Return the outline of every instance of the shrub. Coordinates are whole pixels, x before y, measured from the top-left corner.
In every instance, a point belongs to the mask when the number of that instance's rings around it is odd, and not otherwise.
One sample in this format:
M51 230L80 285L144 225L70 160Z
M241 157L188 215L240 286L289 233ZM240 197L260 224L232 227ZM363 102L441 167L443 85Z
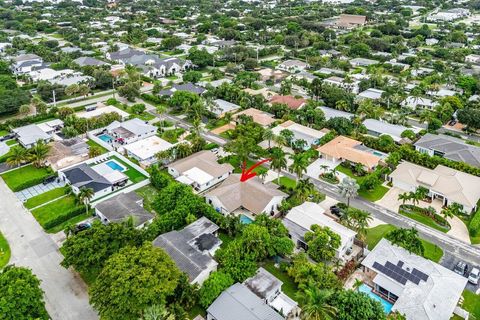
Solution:
M57 175L53 174L48 176L43 177L39 177L34 179L27 180L22 183L15 186L12 189L13 192L17 192L36 185L40 184L46 179L56 176Z
M215 148L218 148L219 147L218 144L214 143L209 143L205 145L204 148L206 150L211 150Z
M476 236L480 234L480 210L477 210L477 211L473 217L472 218L469 224L469 229L470 235L475 237Z
M85 206L82 205L82 206L74 208L72 210L62 213L64 214L59 215L52 219L44 223L43 227L48 230L58 225L71 219L84 213L85 211Z
M434 210L430 209L431 207L427 208L423 208L415 206L416 205L406 204L401 204L399 210L402 211L407 214L412 213L418 213L426 216L432 218L435 222L444 227L448 228L452 227L450 225L445 218L436 213Z

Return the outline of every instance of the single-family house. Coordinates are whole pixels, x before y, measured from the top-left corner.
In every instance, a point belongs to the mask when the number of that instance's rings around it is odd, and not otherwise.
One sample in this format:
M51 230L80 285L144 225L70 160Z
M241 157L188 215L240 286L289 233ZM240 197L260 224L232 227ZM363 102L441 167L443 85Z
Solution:
M333 162L342 161L340 162L347 161L357 164L361 164L365 170L370 171L374 170L382 159L382 154L365 146L359 141L343 136L338 136L326 144L325 144L317 148L321 159L323 158Z
M457 138L446 135L437 135L428 133L421 137L414 145L417 151L433 156L443 157L454 161L466 163L476 167L480 167L480 147L479 147L465 143L462 139Z
M218 263L213 259L214 252L220 247L222 242L217 236L219 227L214 223L205 217L201 217L181 230L174 230L163 234L157 237L153 242L154 246L162 248L172 259L176 264L180 270L187 274L191 284L197 284L201 286L211 273L217 270Z
M312 145L316 145L321 138L327 133L326 129L318 130L304 126L305 125L298 124L291 120L289 120L273 128L272 131L276 136L280 135L283 130L290 130L293 134L292 144L296 143L297 141L302 140L306 142L305 147L307 149Z
M438 105L438 103L432 100L427 98L419 97L408 96L401 104L403 105L401 106L407 107L411 109L417 109L418 107L432 110L433 109Z
M43 59L39 56L35 54L22 54L13 58L13 62L11 66L11 69L14 74L19 75L27 74L36 68L43 66Z
M326 120L328 120L332 118L344 118L349 120L354 117L354 114L352 113L347 112L323 106L319 107L323 112Z
M472 54L465 56L465 63L480 64L480 55L476 54Z
M359 85L360 81L356 81L346 82L344 78L337 76L331 76L331 77L324 79L323 82L325 84L336 86L351 92L354 93L358 93L359 89Z
M276 104L283 104L287 105L290 109L295 110L301 109L302 107L306 105L306 100L302 98L296 98L290 95L285 95L287 96L281 95L275 95L270 98L269 102L271 105Z
M289 59L291 60L286 60L280 63L277 67L277 69L285 71L292 73L303 71L304 71L310 67L308 63L299 60L293 59Z
M240 174L231 174L228 178L223 181L218 187L210 191L206 195L206 201L210 204L219 212L223 214L228 214L246 211L252 215L257 215L263 213L273 216L278 213L278 208L281 203L288 195L278 189L277 185L270 183L264 184L262 180L256 176L245 181L240 181Z
M236 283L221 293L219 297L207 308L207 320L285 320L285 318L278 313L250 290L248 287L240 283Z
M228 178L228 177L234 170L233 166L228 163L220 164L218 163L216 154L207 150L203 150L187 157L176 161L167 166L169 174L173 176L178 181L191 186L200 193L214 186Z
M363 121L363 125L366 127L368 134L373 136L378 137L383 134L391 136L395 142L400 143L406 140L401 136L404 131L409 130L414 131L412 132L417 133L421 130L417 128L409 128L399 125L390 124L390 123L374 119L367 119Z
M371 65L379 64L380 62L381 61L371 59L361 58L354 58L350 60L349 59L350 64L354 67L367 67Z
M158 162L156 155L158 153L170 149L174 145L166 141L155 135L153 135L148 137L129 144L124 147L129 157L137 160L141 165L146 167Z
M276 121L274 117L270 114L264 111L259 110L254 108L250 108L245 110L244 110L237 113L232 116L232 119L236 120L238 117L242 115L247 116L252 118L253 122L254 122L260 125L265 128L268 127Z
M50 142L53 138L53 135L58 132L63 128L63 121L57 119L38 124L32 124L12 129L16 139L22 146L28 149L32 147L40 140L46 143Z
M335 23L335 26L339 29L352 29L358 27L364 26L367 22L367 17L362 15L341 14Z
M72 61L81 67L90 66L101 66L109 64L101 60L91 57L80 57Z
M149 124L137 118L133 118L124 122L120 122L116 121L113 122L105 128L103 133L98 137L106 142L111 143L116 142L122 145L129 144L137 141L143 139L153 136L157 133L157 127Z
M457 203L463 206L464 212L469 213L476 210L478 202L480 198L480 177L468 174L439 164L434 170L430 169L408 162L402 162L397 167L389 176L389 180L392 182L393 186L408 192L414 191L420 186L428 189L428 196L433 200L440 200L443 206L447 206L453 203Z
M119 194L95 204L95 213L103 223L118 223L123 222L129 219L133 219L134 226L140 228L153 221L154 215L143 208L143 199L133 191L126 193L119 193Z
M374 100L378 100L382 98L382 94L385 92L383 90L372 88L370 88L361 92L357 95L357 100L367 99Z
M327 227L332 231L340 236L341 243L335 254L337 258L345 261L352 258L348 256L352 253L356 232L338 223L331 218L325 215L325 211L321 206L316 203L306 201L302 204L291 209L287 214L283 220L283 223L288 230L292 241L300 248L307 250L308 246L304 238L305 234L310 231L313 225L317 225L321 227Z
M191 83L187 83L183 84L175 84L169 89L161 90L159 93L160 96L171 96L177 91L186 91L199 95L201 95L207 91L206 89L200 86L195 85Z
M222 99L214 99L213 102L214 106L212 111L218 119L219 118L223 117L226 113L231 113L236 111L242 108L238 105L227 101Z
M362 262L362 267L367 276L372 279L373 285L372 292L393 304L391 311L405 315L406 319L425 320L447 320L451 319L467 283L466 278L430 260L411 253L404 249L391 243L387 239L382 239Z

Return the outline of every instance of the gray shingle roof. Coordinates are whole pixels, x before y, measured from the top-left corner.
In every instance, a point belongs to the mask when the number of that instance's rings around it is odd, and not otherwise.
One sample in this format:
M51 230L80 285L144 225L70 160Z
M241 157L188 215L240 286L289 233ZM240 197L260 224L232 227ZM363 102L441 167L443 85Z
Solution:
M121 222L133 216L135 226L139 226L153 218L153 215L142 207L139 203L142 199L134 192L127 193L121 193L111 198L97 204L95 208L99 211L111 222Z
M106 178L102 176L86 164L82 163L63 172L70 183L75 186L79 188L92 188L96 192L103 190L112 186L112 185Z

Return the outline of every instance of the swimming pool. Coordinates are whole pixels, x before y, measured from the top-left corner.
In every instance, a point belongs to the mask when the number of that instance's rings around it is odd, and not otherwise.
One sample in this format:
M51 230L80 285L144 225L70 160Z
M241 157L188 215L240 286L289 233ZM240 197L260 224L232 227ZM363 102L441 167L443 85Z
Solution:
M249 217L243 214L240 214L240 222L243 224L251 224L253 221L254 220Z
M98 138L103 141L106 142L108 142L113 141L113 137L107 134L101 134L103 135L99 135Z
M125 168L118 164L116 161L111 160L105 163L105 164L111 168L111 169L122 172L125 171Z
M393 304L384 299L372 292L372 288L366 284L362 284L358 289L359 292L362 292L366 294L371 298L375 300L380 302L382 305L385 313L388 314L390 313L393 306Z

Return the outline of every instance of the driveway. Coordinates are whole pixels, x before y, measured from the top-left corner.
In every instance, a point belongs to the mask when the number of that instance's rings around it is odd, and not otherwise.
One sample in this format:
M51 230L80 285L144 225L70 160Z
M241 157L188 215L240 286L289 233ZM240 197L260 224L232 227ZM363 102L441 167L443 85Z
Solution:
M460 218L456 216L452 217L454 218L448 218L447 220L452 228L447 232L447 234L452 236L469 244L471 244L468 228Z
M58 183L55 179L55 181L45 184L42 183L37 185L20 191L15 193L15 194L19 200L23 201L23 202L31 198L44 193L51 190L65 186L65 182L63 181L58 181Z
M41 281L41 286L45 294L46 309L53 320L93 320L98 319L98 315L89 304L89 299L86 285L77 273L66 269L60 266L62 257L54 240L47 234L43 230L31 214L24 208L22 204L0 178L0 197L2 201L0 208L0 229L9 243L11 250L11 264L30 268Z
M340 161L334 162L321 158L316 160L311 164L307 167L307 171L306 175L307 175L312 178L317 179L320 177L318 176L324 172L322 168L323 164L324 165L328 167L326 170L327 172L337 167L341 162ZM341 181L342 181L345 176L346 178L346 175L340 172L337 172L337 176L340 182Z

